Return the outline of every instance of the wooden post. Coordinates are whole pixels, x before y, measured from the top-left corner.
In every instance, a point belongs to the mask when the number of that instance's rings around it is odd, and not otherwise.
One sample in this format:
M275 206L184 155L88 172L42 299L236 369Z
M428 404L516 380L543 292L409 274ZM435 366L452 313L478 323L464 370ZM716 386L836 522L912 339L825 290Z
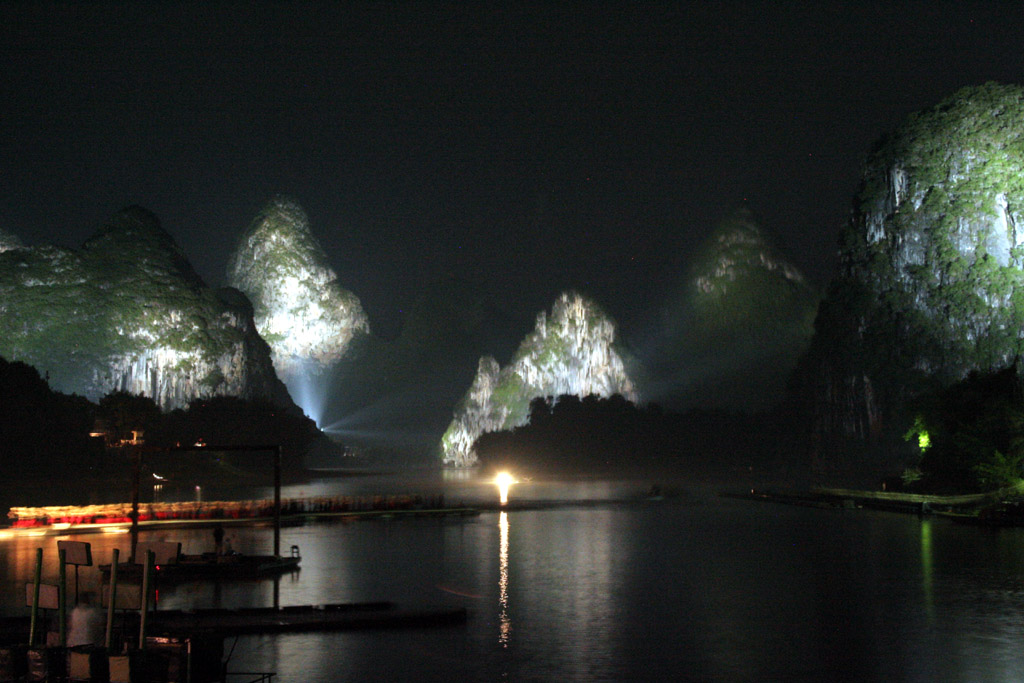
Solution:
M58 550L59 568L58 599L58 623L59 643L61 647L67 647L67 631L66 624L67 620L66 599L67 590L66 561L66 550L62 548Z
M145 634L149 603L149 590L150 576L154 563L154 554L152 550L147 550L146 555L143 573L142 588L142 594L140 604L140 617L139 640L138 647L140 650L144 649L145 643Z
M114 548L111 566L109 598L105 638L105 648L109 654L112 642L112 632L116 599L117 585L117 574L119 558L119 549Z
M139 504L140 473L141 467L141 454L138 447L132 446L131 450L133 466L131 526L130 551L129 561L135 564L138 538Z
M30 622L30 631L28 644L30 648L34 645L35 634L38 617L38 610L40 590L43 550L42 548L36 548L36 560L33 587L33 597Z
M275 447L274 456L274 541L273 552L275 557L280 557L280 539L281 517L281 447L279 445Z

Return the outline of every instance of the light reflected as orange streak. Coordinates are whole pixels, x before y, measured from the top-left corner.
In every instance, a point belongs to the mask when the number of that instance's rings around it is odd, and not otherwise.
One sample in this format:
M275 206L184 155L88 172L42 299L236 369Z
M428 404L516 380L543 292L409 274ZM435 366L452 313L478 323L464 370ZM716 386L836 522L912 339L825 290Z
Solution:
M511 629L511 623L508 613L508 589L509 581L508 562L509 526L507 512L501 511L499 518L500 541L499 556L499 603L501 607L499 618L500 626L499 643L504 647L508 647L508 643Z

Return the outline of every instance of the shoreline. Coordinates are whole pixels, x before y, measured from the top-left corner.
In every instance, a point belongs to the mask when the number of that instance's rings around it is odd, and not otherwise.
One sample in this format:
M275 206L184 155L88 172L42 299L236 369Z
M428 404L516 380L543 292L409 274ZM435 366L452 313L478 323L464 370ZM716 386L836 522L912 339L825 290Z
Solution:
M932 514L961 518L978 518L979 511L1002 501L1011 495L1022 493L1017 486L1008 486L985 493L950 495L939 495L824 487L814 487L805 491L763 490L752 488L748 491L723 491L718 494L723 497L827 509L852 509L863 508L910 514Z

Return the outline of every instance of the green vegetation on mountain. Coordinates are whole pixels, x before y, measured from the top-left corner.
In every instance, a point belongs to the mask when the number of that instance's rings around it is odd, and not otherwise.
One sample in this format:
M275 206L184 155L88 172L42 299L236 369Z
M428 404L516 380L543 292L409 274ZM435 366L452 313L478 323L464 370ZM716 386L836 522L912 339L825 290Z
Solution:
M150 396L165 408L183 405L195 397L229 394L252 398L262 397L290 406L288 395L273 373L267 346L256 334L248 308L236 305L237 297L208 288L191 267L183 253L151 213L134 206L118 213L77 251L55 247L21 248L0 252L0 355L30 364L44 373L52 386L62 392L77 393L95 400L111 391L123 390Z
M320 375L338 363L348 350L354 337L369 333L368 320L357 297L340 286L336 273L329 266L326 254L312 233L307 216L298 203L283 197L276 197L266 204L242 236L228 264L228 282L251 298L257 330L272 348L274 365L279 376L288 384L306 374Z
M472 445L482 433L516 428L529 420L529 405L533 398L564 395L609 397L618 394L632 401L639 399L631 359L618 342L615 323L596 303L574 292L560 294L549 315L543 312L537 318L534 330L525 337L509 364L502 369L492 357L484 357L479 361L477 376L456 409L453 419L441 440L442 458L446 464L461 466L474 464L476 460Z
M809 344L813 329L813 321L820 296L795 267L783 258L758 225L750 211L742 208L730 211L692 255L681 284L664 311L665 340L661 358L651 369L655 385L660 380L669 388L655 393L674 408L699 406L750 410L766 408L784 399L786 379Z
M917 397L935 393L975 371L993 372L1014 364L1024 348L1024 88L990 83L963 89L931 109L912 115L900 128L880 142L868 158L852 217L841 238L841 267L821 307L812 348L803 361L796 385L800 393L811 398L816 433L872 439L885 437L894 444L915 418L907 406Z

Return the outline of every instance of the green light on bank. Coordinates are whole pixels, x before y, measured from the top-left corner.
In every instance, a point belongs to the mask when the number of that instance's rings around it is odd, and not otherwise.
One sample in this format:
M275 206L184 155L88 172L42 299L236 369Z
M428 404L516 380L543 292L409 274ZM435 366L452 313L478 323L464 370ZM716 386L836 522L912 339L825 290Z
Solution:
M931 443L930 436L928 432L923 430L918 433L918 443L919 447L922 452L926 451L930 447Z
M919 448L922 453L928 450L931 445L930 433L926 428L923 420L921 416L917 416L912 426L904 435L904 440L909 441L916 437Z

